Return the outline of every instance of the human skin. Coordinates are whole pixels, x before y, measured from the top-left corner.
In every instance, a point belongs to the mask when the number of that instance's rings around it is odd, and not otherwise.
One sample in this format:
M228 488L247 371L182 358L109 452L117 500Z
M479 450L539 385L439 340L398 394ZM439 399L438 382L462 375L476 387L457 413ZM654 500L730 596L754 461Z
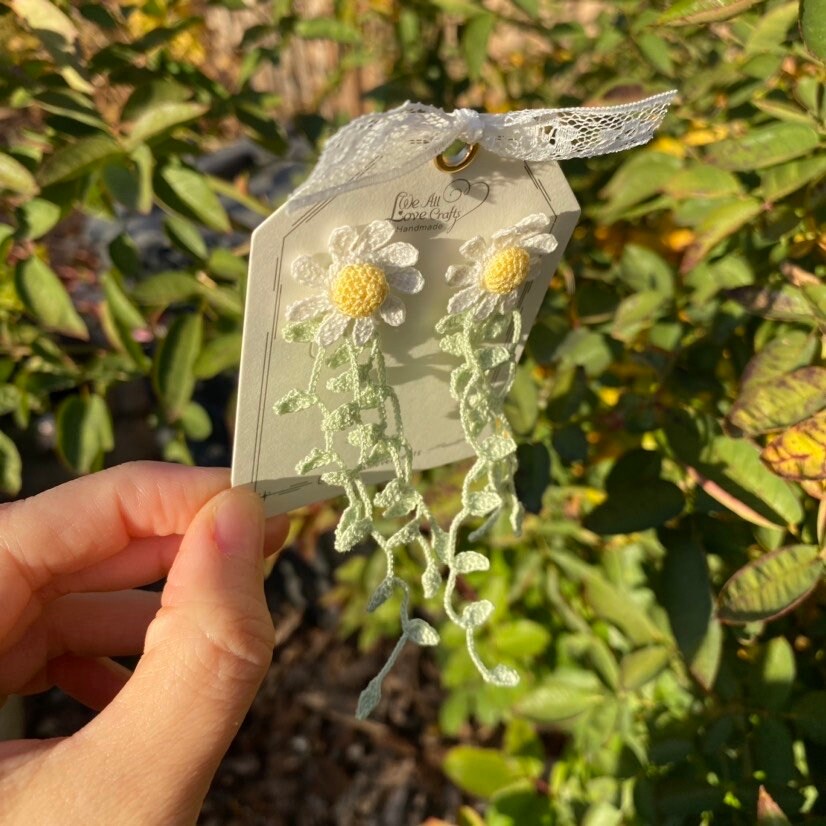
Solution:
M5 826L66 826L98 824L173 826L195 823L213 775L251 704L271 661L275 633L263 593L263 557L280 549L288 530L285 516L265 521L259 496L245 490L230 489L227 471L144 462L124 465L70 482L27 500L0 506L0 695L35 693L55 685L100 713L72 737L0 742L0 821ZM143 653L133 674L108 658ZM162 595L134 589L167 576Z

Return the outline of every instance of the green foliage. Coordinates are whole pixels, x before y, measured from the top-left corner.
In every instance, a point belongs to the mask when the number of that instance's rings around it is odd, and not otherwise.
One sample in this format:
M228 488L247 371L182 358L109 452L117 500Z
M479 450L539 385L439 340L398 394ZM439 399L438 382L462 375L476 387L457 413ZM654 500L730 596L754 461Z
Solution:
M438 632L445 699L439 715L443 733L463 741L447 753L445 772L462 788L485 799L487 824L740 824L826 821L826 702L822 653L826 637L822 584L826 505L826 421L822 383L826 308L824 14L823 0L626 0L598 5L590 18L574 4L529 0L486 6L461 0L339 1L330 16L302 20L289 2L250 3L265 14L243 35L237 72L227 80L202 59L200 18L182 1L114 5L18 0L0 11L0 99L11 116L0 166L0 485L9 494L20 487L21 462L13 436L50 408L58 411L58 452L79 473L99 466L113 443L105 399L112 386L135 378L151 383L159 423L172 430L166 457L189 460L186 442L208 434L209 420L192 400L197 382L235 368L239 356L245 251L212 250L206 239L233 227L227 206L233 200L264 216L271 209L231 184L198 172L196 160L228 134L243 133L277 154L285 148L276 101L252 80L297 39L329 40L341 57L297 127L316 145L336 127L318 117L317 103L333 109L368 65L380 82L364 92L371 105L385 108L409 99L492 110L619 101L676 86L681 98L654 143L621 155L564 164L583 209L583 217L539 315L505 409L517 442L517 493L528 511L520 540L498 525L479 547L491 561L487 573L474 555L461 559L457 584L478 603L498 606L476 636L479 657L518 669L523 681L516 689L481 684L460 633L412 593L410 609L430 622L409 630L426 642ZM112 241L108 262L93 267L59 260L53 235L79 214L112 218L162 209L168 238L187 262L174 272L142 273L128 238ZM352 557L339 571L344 628L367 646L398 631L399 594L363 613L386 574L381 558ZM459 511L458 475L448 467L427 476L428 504L439 518ZM419 563L400 550L395 575L413 583ZM474 727L502 735L473 746ZM296 324L294 340L309 341L315 330ZM312 468L330 461L322 452L306 457ZM421 584L428 591L440 574L435 566ZM81 300L86 282L97 289L95 301Z

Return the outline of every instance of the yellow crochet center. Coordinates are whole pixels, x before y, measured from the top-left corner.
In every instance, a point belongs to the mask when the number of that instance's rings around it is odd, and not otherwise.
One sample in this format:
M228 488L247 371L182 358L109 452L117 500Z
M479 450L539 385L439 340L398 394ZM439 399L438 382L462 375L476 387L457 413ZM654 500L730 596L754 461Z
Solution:
M482 285L488 292L498 294L506 294L517 288L524 282L528 275L530 267L530 254L525 250L518 247L509 247L495 254L486 266L482 276Z
M388 294L388 285L385 273L380 267L366 263L349 264L340 270L330 288L330 299L337 309L344 314L353 318L362 318L372 315L384 302Z

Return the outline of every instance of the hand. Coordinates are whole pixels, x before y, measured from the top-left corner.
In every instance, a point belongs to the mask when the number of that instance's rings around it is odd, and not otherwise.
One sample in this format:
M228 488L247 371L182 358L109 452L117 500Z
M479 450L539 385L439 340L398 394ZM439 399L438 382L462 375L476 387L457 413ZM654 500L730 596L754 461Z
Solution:
M38 692L55 685L101 713L81 731L68 738L0 743L0 819L5 826L73 826L77 824L145 824L169 826L194 823L217 766L249 708L271 660L274 631L263 593L263 547L272 553L282 545L288 525L285 516L264 522L260 497L246 490L230 490L227 471L135 462L82 478L27 500L0 506L0 695ZM144 653L133 675L107 657ZM169 575L162 595L132 589Z

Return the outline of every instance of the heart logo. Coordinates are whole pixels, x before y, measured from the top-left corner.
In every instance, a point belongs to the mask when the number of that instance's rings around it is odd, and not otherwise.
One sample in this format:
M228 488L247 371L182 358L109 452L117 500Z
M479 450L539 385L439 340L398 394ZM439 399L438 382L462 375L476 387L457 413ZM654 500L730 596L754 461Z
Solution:
M443 196L445 203L454 204L462 200L463 204L469 201L476 201L475 205L463 212L456 222L466 217L483 205L490 193L490 187L485 181L476 181L472 182L464 178L456 178L444 189Z

